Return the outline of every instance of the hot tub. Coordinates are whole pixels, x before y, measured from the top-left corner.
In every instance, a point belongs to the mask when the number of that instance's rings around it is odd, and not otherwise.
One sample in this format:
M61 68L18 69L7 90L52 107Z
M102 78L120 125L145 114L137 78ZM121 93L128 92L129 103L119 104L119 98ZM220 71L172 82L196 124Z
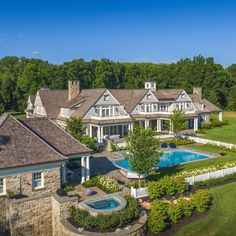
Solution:
M83 201L80 204L79 202L79 207L82 209L89 211L89 213L92 215L103 214L109 214L113 212L118 211L124 208L127 204L127 203L126 199L117 194L111 194L107 195L91 199Z

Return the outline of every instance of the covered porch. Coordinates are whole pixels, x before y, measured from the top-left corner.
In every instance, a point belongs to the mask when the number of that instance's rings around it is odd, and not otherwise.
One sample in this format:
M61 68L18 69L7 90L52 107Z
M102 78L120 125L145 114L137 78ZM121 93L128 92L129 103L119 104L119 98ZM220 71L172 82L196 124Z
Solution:
M98 143L102 143L104 140L109 139L118 139L127 136L129 130L132 130L133 126L133 123L119 123L117 124L108 124L98 125L90 124L88 129L89 135L90 137L94 137L98 142Z

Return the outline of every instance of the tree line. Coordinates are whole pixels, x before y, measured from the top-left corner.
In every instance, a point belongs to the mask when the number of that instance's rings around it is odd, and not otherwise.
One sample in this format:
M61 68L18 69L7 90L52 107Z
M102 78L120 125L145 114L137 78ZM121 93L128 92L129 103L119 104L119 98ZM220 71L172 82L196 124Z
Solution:
M221 108L225 109L236 110L236 63L226 68L221 65L216 63L212 57L205 58L202 56L198 56L191 59L182 59L175 63L167 64L114 62L107 59L85 61L82 59L76 59L59 65L50 63L40 59L30 59L21 57L8 56L0 59L0 112L9 110L22 111L25 109L28 95L35 94L37 90L43 87L47 87L51 89L67 89L67 80L80 80L82 88L143 88L145 80L150 78L156 81L158 88L182 88L191 93L193 85L203 87L203 96Z

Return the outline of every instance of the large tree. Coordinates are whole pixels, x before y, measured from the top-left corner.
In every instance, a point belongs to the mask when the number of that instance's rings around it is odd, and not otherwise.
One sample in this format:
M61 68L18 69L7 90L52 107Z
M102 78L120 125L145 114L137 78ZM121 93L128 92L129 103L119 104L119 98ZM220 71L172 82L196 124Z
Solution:
M67 119L66 124L66 131L70 133L73 137L80 141L82 141L83 137L85 134L85 128L84 126L81 118L74 117L70 117L72 118Z
M135 125L133 129L133 131L130 131L126 140L127 142L127 147L128 151L126 155L125 156L128 160L131 166L131 170L135 171L138 174L139 178L139 189L141 185L140 181L140 177L143 175L148 175L153 168L159 161L162 153L161 154L160 148L160 144L159 140L155 137L155 132L152 130L145 130L144 128Z

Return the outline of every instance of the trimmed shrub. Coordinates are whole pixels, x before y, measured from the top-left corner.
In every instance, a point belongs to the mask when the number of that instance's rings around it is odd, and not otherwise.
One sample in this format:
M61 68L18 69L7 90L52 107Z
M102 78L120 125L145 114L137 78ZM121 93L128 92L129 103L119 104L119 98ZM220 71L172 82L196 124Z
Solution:
M181 198L183 199L179 199L178 202L179 207L182 209L182 212L184 216L191 216L193 211L194 207L191 203L192 202L185 199Z
M67 194L67 192L75 190L75 187L70 185L65 185L63 188L63 189Z
M175 204L171 203L173 204L170 204L167 212L170 220L174 223L178 223L180 219L184 216L182 207L181 206L179 203Z
M168 213L167 215L168 210L168 206L166 203L156 200L154 200L151 205L151 210L148 216L148 227L150 231L154 233L158 233L165 229L168 225Z
M151 199L155 199L165 195L170 195L172 196L176 194L177 193L182 193L188 190L189 187L184 178L175 176L166 176L156 181L152 181L148 183L148 193Z
M199 190L198 190L194 193L190 195L191 200L193 205L196 210L196 211L201 213L207 211L212 200L212 196L209 191L210 190L205 190L201 189Z

